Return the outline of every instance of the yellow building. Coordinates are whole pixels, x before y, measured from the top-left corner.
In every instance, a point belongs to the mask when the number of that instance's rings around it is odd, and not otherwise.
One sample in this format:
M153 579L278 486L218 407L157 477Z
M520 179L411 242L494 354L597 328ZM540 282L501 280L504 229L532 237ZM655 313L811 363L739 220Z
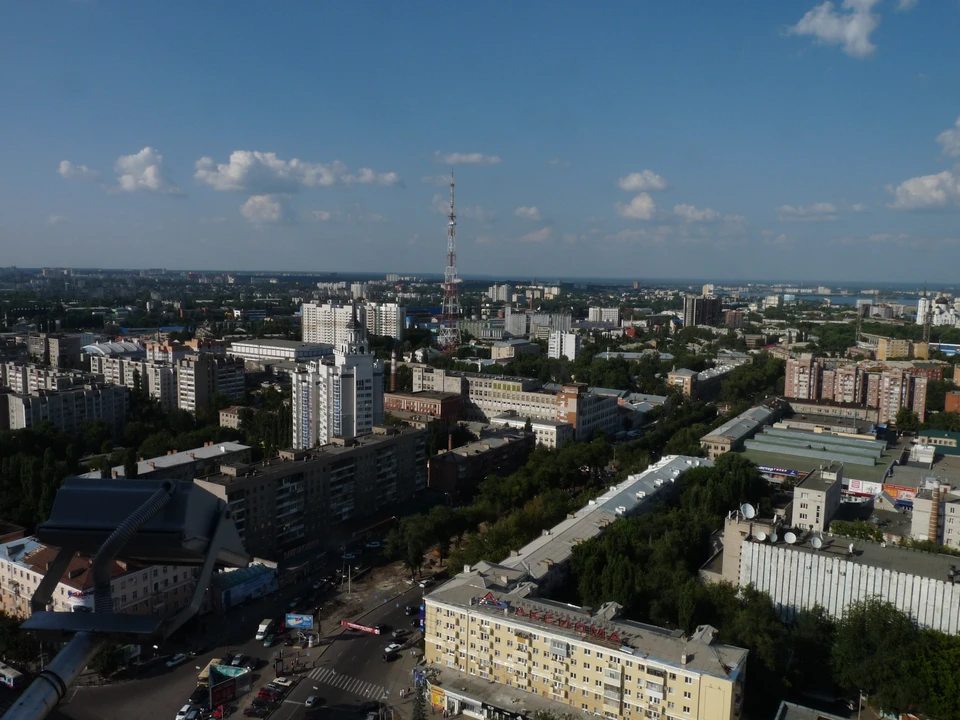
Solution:
M537 597L538 587L523 569L484 562L469 568L425 597L425 675L430 703L436 708L487 720L515 720L532 717L537 710L598 715L612 720L650 718L658 720L733 720L740 718L748 650L715 643L716 629L703 625L688 638L683 633L621 619L620 606L612 601L592 610Z

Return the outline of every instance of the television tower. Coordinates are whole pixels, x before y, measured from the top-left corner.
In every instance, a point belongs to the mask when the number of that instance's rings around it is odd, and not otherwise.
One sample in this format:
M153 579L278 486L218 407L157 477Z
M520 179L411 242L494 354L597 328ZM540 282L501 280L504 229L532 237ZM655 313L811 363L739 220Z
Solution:
M438 343L442 351L449 355L455 354L459 348L461 339L459 324L460 311L459 292L459 279L457 275L455 238L456 220L454 209L454 193L455 183L453 171L451 171L449 216L448 217L448 233L447 262L445 270L443 287L444 293L441 324L439 330Z

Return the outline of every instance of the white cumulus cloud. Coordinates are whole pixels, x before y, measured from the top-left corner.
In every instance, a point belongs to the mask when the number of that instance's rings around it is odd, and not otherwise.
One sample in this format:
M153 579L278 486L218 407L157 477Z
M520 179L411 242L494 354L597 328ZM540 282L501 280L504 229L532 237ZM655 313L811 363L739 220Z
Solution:
M448 186L451 181L451 177L448 175L435 175L431 176L426 176L421 178L421 182L427 184L439 186Z
M284 195L272 194L250 196L241 208L241 213L245 219L256 225L281 224L293 224L293 216L288 206Z
M449 153L442 153L438 151L433 154L437 163L449 165L495 165L501 163L501 157L494 155L487 155L480 153L461 153L457 152Z
M875 51L876 47L870 40L870 36L879 26L880 16L871 11L880 0L843 0L839 11L831 1L824 2L806 13L797 24L789 28L789 34L813 36L818 42L829 45L841 45L844 52L851 57L860 58L867 57Z
M835 221L839 219L838 210L837 206L832 203L821 202L812 204L807 206L799 206L783 205L778 210L778 218L782 221L794 222L813 221Z
M633 172L618 180L618 185L622 190L630 192L639 192L660 191L666 189L667 185L666 181L660 176L648 168L640 172Z
M870 205L861 203L857 203L850 206L850 210L855 213L864 213L870 211Z
M535 206L521 206L514 211L514 215L521 218L534 221L540 221L541 217L539 209Z
M944 208L954 204L960 205L960 177L949 171L944 171L940 173L908 179L897 186L888 186L887 190L895 196L893 202L888 204L889 208L904 210L916 210L921 209Z
M324 222L329 221L332 217L332 212L323 210L315 210L311 212L311 217L315 220Z
M954 127L944 131L937 136L936 141L942 146L944 155L956 157L960 155L960 117L958 117Z
M544 227L539 230L526 234L519 239L519 242L524 243L538 243L543 242L549 239L551 232L549 227Z
M238 150L232 152L228 162L217 164L209 157L204 157L196 162L195 179L217 190L247 192L259 195L296 192L302 187L327 187L335 185L366 184L389 186L400 185L401 181L396 172L379 173L369 168L363 168L355 173L350 173L346 165L338 161L327 164L306 162L295 158L288 161L278 158L275 153L256 151Z
M548 161L548 165L560 169L566 169L571 166L571 162L567 160L560 158L554 158Z
M91 169L84 165L75 165L67 160L63 160L59 165L58 172L60 176L66 179L77 179L95 181L100 179L100 173Z
M140 151L134 154L121 156L117 159L114 169L118 175L118 190L126 192L146 191L161 194L180 195L184 192L177 186L169 181L165 175L163 168L163 156L157 151L150 147L145 147Z
M50 214L47 219L47 223L52 226L55 226L61 224L65 221L65 217L61 215L55 214Z
M625 218L644 220L650 220L654 215L657 209L656 204L648 193L641 193L633 198L630 203L626 204L617 202L615 206L619 215Z
M698 209L694 206L687 204L679 204L674 206L674 213L684 219L690 222L713 222L721 219L721 213L709 208Z
M917 4L917 0L899 0L897 11L906 11L911 9Z

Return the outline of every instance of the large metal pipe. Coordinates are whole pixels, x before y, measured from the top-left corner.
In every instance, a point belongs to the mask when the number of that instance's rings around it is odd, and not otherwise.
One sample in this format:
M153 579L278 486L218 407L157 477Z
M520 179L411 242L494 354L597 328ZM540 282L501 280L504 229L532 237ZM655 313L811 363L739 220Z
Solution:
M57 706L79 674L90 662L104 643L106 639L89 632L79 632L58 654L3 716L3 720L42 720Z

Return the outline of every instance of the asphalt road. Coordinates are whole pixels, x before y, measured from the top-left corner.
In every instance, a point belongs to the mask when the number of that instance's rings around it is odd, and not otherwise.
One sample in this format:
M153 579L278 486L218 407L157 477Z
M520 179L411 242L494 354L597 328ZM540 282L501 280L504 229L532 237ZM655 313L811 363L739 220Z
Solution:
M416 616L405 616L404 605L419 606L424 591L415 586L387 604L364 616L362 623L368 626L382 624L411 631L400 658L387 664L383 661L384 648L395 641L390 633L375 635L361 631L347 630L335 636L318 661L315 668L304 676L272 716L270 720L300 720L304 718L334 718L365 717L368 709L375 709L378 701L393 702L399 699L399 688L412 685L411 670L413 663L409 653L412 638L418 633L409 623L420 615L418 610ZM307 710L304 706L305 701L311 694L321 699L317 709Z
M62 720L172 720L195 689L198 672L214 657L226 658L229 651L259 658L260 666L254 673L254 684L260 676L272 678L274 674L270 660L281 645L266 649L262 642L254 639L259 622L266 617L276 618L287 612L291 598L308 595L309 582L297 587L285 588L275 596L261 599L235 610L212 622L205 635L210 638L210 650L173 669L168 669L163 661L142 673L137 680L99 687L72 687L57 712ZM187 637L180 643L162 647L161 652L166 655L184 651L205 642L203 638Z

